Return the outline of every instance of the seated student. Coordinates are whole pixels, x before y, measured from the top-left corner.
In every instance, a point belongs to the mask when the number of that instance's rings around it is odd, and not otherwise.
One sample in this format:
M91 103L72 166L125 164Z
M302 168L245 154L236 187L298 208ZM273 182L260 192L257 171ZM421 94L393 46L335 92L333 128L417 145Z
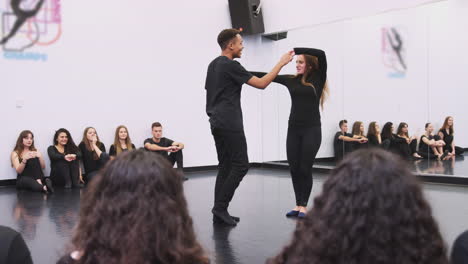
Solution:
M437 159L442 160L446 158L448 154L448 150L443 151L443 147L445 146L445 142L438 137L437 135L433 135L433 131L434 129L432 123L425 123L425 134L422 135L420 139L418 153L423 157L427 159Z
M162 125L158 122L152 123L152 133L153 137L149 138L144 141L144 147L145 149L159 154L166 158L173 165L177 162L177 168L181 170L183 169L183 158L182 149L184 149L184 143L176 142L170 139L163 137L163 132ZM167 153L170 152L170 154Z
M399 153L400 151L400 144L404 143L407 141L405 139L398 137L394 134L394 127L392 122L389 122L385 123L381 133L382 145L385 150L387 150L391 151L395 153Z
M69 131L63 128L61 128L54 133L53 145L48 147L48 155L51 162L51 170L50 177L55 185L65 186L65 188L78 187L84 186L79 182L82 180L79 160L81 157L81 152L74 142Z
M71 241L70 250L57 263L62 264L85 263L142 263L207 264L209 261L195 235L192 219L189 214L181 182L178 178L178 172L170 167L165 159L159 155L143 150L137 150L123 153L110 162L89 185L86 195L82 197L79 220Z
M451 156L459 155L463 155L464 151L464 149L455 145L454 140L454 128L453 117L449 116L447 117L446 117L443 125L440 129L438 133L439 137L445 142L444 151L448 150L448 155Z
M54 191L51 180L48 178L44 177L43 169L45 168L45 162L40 151L38 151L34 145L34 136L32 132L28 130L25 130L20 133L13 151L11 154L11 163L13 168L15 168L17 175L16 187L19 189L24 189L39 192L49 192L53 193Z
M106 149L104 144L100 141L96 131L93 127L87 127L84 131L83 135L83 139L79 145L79 148L82 154L82 160L85 171L85 182L89 183L96 174L97 174L98 170L102 168L109 159L109 155L106 153Z
M118 126L115 133L114 144L112 144L109 151L109 155L111 159L113 159L119 154L126 151L130 150L134 150L136 149L130 138L127 127L123 125L119 125L121 126Z
M467 264L468 262L468 231L465 231L465 232L458 236L453 245L451 256L451 264Z
M364 148L368 147L368 139L365 137L364 132L364 126L363 122L359 121L355 121L353 125L352 132L353 138L360 139L362 139L366 141L365 143L357 142L356 141L353 145L353 150L358 150L356 149Z
M432 215L431 208L424 196L422 188L416 177L402 160L393 154L376 148L357 150L350 154L333 170L324 183L321 194L315 198L311 211L302 222L297 225L291 242L275 257L266 262L270 264L297 263L370 264L395 264L399 263L412 264L448 264L446 249L437 223Z
M0 226L0 263L11 264L31 264L33 263L30 252L25 242L20 233L8 227L4 226Z
M423 158L417 152L417 140L416 136L410 137L409 138L408 128L408 124L404 122L401 122L398 127L396 137L403 139L404 139L404 141L400 141L397 148L398 148L398 154L402 156L403 159L409 160L412 158L418 159Z
M381 146L382 142L380 131L380 127L378 123L374 121L369 124L367 136L368 140L368 143L370 147L377 147Z
M339 161L343 159L344 155L352 151L353 149L352 143L356 142L359 143L363 144L367 142L367 140L361 139L353 138L353 134L347 133L348 129L348 125L347 120L341 120L339 123L340 131L335 134L334 141L334 147L335 161Z

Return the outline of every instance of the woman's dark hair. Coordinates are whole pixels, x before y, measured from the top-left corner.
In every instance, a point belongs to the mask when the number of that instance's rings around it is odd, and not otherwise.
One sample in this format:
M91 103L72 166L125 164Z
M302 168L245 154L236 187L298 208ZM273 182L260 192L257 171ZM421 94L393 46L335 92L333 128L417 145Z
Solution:
M408 132L404 133L403 133L402 129L409 126L408 125L408 124L404 122L401 122L398 127L397 131L397 135L399 136L401 135L405 135L406 137L410 137L409 136Z
M217 41L221 49L224 50L226 49L230 41L234 39L237 35L241 33L241 31L234 29L230 28L232 29L225 29L220 32L217 38Z
M83 254L77 263L174 263L178 264L205 263L210 263L195 236L192 220L188 213L187 204L183 192L181 177L162 156L142 150L124 152L108 163L90 184L81 202L80 216L78 224L72 240L72 247Z
M431 123L429 122L425 124L425 128L426 130Z
M382 141L388 139L392 139L393 137L392 128L393 124L392 122L388 122L386 123L385 123L381 131L381 137Z
M65 133L66 134L68 139L67 143L64 148L65 154L77 154L79 151L78 147L77 147L72 138L70 133L67 129L63 128L61 128L57 130L54 135L53 142L54 145L58 145L58 137L61 133Z
M377 149L366 149L354 152L346 157L332 172L324 183L322 192L314 201L313 208L304 220L298 224L291 243L283 249L279 255L266 263L273 264L282 263L295 264L303 263L322 264L428 264L448 264L446 250L437 224L432 215L430 206L424 197L419 182L400 158L386 151Z
M23 130L19 135L17 140L13 151L18 155L19 162L23 161L22 160L22 154L24 150L24 148L23 139L29 136L30 134L33 139L31 147L29 148L31 151L35 151L37 150L34 145L34 137L33 133L29 130Z
M377 122L373 121L372 123L371 121L368 127L368 131L367 135L368 139L370 136L377 136L378 133L377 132L376 126Z

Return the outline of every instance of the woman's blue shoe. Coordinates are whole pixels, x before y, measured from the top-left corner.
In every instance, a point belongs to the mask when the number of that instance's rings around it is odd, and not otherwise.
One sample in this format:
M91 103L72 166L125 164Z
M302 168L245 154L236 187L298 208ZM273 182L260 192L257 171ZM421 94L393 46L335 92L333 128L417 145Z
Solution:
M299 212L297 216L299 217L297 218L305 218L306 216L307 215L303 212Z
M299 215L300 211L292 210L286 214L286 217L295 217Z

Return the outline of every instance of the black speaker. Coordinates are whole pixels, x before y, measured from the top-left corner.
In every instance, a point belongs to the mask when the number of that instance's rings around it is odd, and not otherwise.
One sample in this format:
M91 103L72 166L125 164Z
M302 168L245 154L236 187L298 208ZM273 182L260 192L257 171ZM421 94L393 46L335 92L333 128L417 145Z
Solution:
M232 27L238 29L242 31L244 35L249 35L253 34L264 33L264 27L262 11L260 7L260 0L229 0L229 6L232 24Z

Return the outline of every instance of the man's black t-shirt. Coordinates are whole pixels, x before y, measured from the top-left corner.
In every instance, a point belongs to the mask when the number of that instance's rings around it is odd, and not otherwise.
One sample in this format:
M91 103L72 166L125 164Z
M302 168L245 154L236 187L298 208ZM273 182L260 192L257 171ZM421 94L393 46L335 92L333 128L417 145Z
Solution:
M173 140L163 137L160 140L160 142L156 142L152 139L154 138L149 138L145 140L143 145L147 144L145 143L155 144L161 147L167 147L171 146L174 142ZM160 154L165 157L168 157L168 152L166 151L153 151L153 152Z
M335 156L338 160L342 159L342 158L346 152L347 153L351 151L351 147L349 143L339 139L340 135L341 136L353 137L353 135L349 133L344 133L344 134L340 131L336 133L334 139L334 148Z
M212 128L216 128L234 131L243 131L243 119L240 100L241 96L241 86L254 76L246 70L240 63L225 56L219 56L209 64L207 74L205 86L206 92L206 111Z

